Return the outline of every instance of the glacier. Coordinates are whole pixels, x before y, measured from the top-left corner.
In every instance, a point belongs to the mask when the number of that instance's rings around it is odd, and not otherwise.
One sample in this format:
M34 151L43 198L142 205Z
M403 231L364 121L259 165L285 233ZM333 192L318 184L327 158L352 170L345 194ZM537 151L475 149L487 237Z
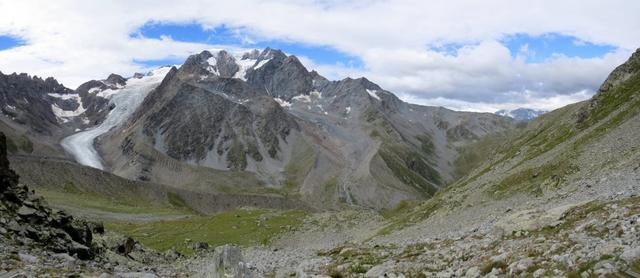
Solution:
M61 144L65 151L72 155L78 163L91 167L104 170L105 166L94 144L97 137L108 132L113 128L118 126L127 120L139 106L150 91L157 87L169 71L171 67L163 67L153 71L139 79L133 78L128 79L125 87L114 89L109 89L99 93L100 96L106 96L111 104L115 105L100 125L74 134L63 139Z

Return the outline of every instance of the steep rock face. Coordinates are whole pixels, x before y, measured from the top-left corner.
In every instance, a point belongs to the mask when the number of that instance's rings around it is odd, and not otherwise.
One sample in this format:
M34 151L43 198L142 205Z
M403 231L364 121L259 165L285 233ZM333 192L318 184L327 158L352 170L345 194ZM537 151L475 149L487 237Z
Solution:
M457 148L490 133L510 128L512 120L490 114L462 113L439 108L407 104L391 93L365 78L330 81L313 71L309 72L296 57L286 55L278 50L267 49L238 55L222 51L213 52L205 51L188 58L182 67L172 69L157 88L149 93L129 122L105 136L100 142L101 150L114 172L122 176L207 190L243 193L264 192L266 186L273 193L295 196L314 206L326 208L356 205L378 208L390 207L402 200L428 198L452 179ZM258 181L253 188L236 186L254 178ZM206 181L205 171L219 177L215 184Z
M113 107L109 107L109 99L103 94L99 93L110 90L116 90L124 87L126 83L126 79L119 75L115 74L110 74L107 79L101 80L93 80L83 83L75 90L81 98L83 107L87 110L82 114L86 119L85 124L91 126L99 124L106 116Z
M6 134L9 152L13 154L39 155L46 156L65 156L58 143L61 138L73 132L76 125L75 117L83 113L84 109L82 105L80 96L73 91L60 84L54 79L50 77L45 79L25 74L15 74L5 75L0 72L0 130Z
M609 91L616 86L627 80L639 71L640 71L640 49L637 49L626 62L619 66L614 69L600 87L597 93L605 93Z
M224 169L243 170L247 167L246 157L251 157L254 161L259 162L263 160L263 154L260 150L261 145L270 157L276 159L280 148L280 140L285 141L291 130L297 128L296 123L288 117L274 101L268 98L255 98L243 104L234 102L218 94L214 94L204 89L187 84L183 84L173 98L157 112L150 115L144 127L144 133L151 137L158 139L153 141L155 148L178 160L186 160L199 161L226 157L226 161L220 161ZM210 161L211 166L220 165L217 161Z
M166 173L166 167L183 175L185 167L189 169L204 167L209 170L240 171L261 175L270 184L280 184L278 174L289 159L292 147L287 137L299 130L297 122L275 101L262 91L258 91L244 81L244 74L257 63L256 56L239 57L222 51L213 54L207 50L190 57L180 69L173 68L156 88L150 92L133 116L132 121L124 126L125 131L121 134L113 133L104 142L104 153L118 152L107 158L114 166L114 172L132 178L149 179L161 182L168 181L157 177Z
M44 247L58 253L68 253L84 260L94 258L95 250L91 248L92 244L92 230L88 223L84 221L77 220L61 211L53 211L42 198L36 196L27 186L20 184L18 175L9 168L9 162L7 158L6 136L0 132L0 227L3 227L3 233L9 233L9 237L24 244L32 244Z
M267 48L257 57L257 66L247 71L245 80L257 90L266 90L268 95L288 101L292 98L301 94L308 94L312 88L312 76L295 56L288 56L280 51Z
M77 109L80 104L73 99L65 97L67 96L72 97L73 91L64 87L54 79L50 77L44 80L36 76L31 77L26 74L17 74L5 75L0 72L0 104L2 113L17 123L29 127L35 132L48 135L52 134L54 129L58 128L59 124L59 120L51 107L55 107L63 111L72 111Z

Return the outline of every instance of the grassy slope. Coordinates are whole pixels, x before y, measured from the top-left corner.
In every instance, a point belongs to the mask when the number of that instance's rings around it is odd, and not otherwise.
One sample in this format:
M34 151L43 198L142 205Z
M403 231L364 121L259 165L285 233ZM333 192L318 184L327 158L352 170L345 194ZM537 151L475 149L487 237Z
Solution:
M376 156L382 160L397 179L421 192L426 197L432 197L443 183L441 176L435 168L435 148L429 134L418 135L415 139L419 142L419 146L415 146L403 138L395 129L378 111L372 110L367 110L364 115L365 119L370 125L370 136L373 138L382 142L379 150Z
M231 243L244 246L266 244L275 236L284 231L298 227L302 222L306 214L300 211L283 211L259 209L238 209L231 211L225 212L212 216L198 216L187 219L141 223L112 222L106 224L106 228L129 235L147 246L163 251L174 247L180 252L186 254L192 254L193 250L188 247L187 242L207 242L211 247Z
M574 160L576 155L605 134L640 113L640 73L635 75L614 87L607 92L593 96L597 105L590 110L586 118L578 123L575 116L588 107L589 103L585 102L570 105L551 112L544 115L524 127L506 133L486 137L477 143L460 150L461 156L456 165L461 178L456 182L435 194L433 198L418 204L401 203L396 209L385 212L390 223L379 231L380 234L387 234L427 218L442 207L452 208L460 205L451 202L447 196L451 194L462 194L457 190L469 186L484 187L485 193L494 198L506 198L515 193L520 193L536 195L541 193L543 187L562 185L566 176L582 171ZM484 175L492 175L497 177L494 183L478 184L477 180ZM544 163L536 165L527 162L544 156ZM504 171L503 165L511 165Z
M292 229L300 225L305 216L305 212L290 210L256 209L237 209L209 216L204 216L193 211L182 197L158 185L127 180L105 172L68 162L41 160L25 160L14 158L11 164L21 176L21 180L32 187L52 205L78 215L89 215L94 220L102 220L108 229L129 235L148 246L163 251L173 247L187 255L194 251L185 244L186 238L198 242L206 242L213 246L230 243L249 245L268 243L271 238L284 230Z

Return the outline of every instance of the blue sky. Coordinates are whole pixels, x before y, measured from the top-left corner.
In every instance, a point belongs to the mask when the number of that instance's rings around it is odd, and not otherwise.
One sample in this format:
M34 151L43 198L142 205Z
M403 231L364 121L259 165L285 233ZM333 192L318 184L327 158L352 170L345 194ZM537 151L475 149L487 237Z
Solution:
M13 48L24 44L25 43L18 38L11 36L4 35L0 35L0 51L3 50Z
M164 36L169 37L176 41L202 43L206 44L235 46L239 47L263 49L269 47L282 50L290 54L309 58L318 64L342 64L352 68L361 69L365 66L362 60L356 56L347 54L328 46L317 46L293 41L273 40L255 38L240 29L227 28L224 24L215 28L206 29L200 24L194 22L182 24L170 24L152 23L146 24L129 35L133 38L152 38L159 39ZM522 56L526 63L542 63L558 55L563 55L568 57L585 58L601 57L616 50L615 46L603 44L595 44L581 40L573 36L551 33L540 35L521 34L506 35L499 40L509 49L513 57ZM429 46L433 50L450 55L455 55L459 49L470 44L452 43L448 44ZM171 57L166 59L150 60L135 60L135 62L148 66L160 66L170 64L177 64L185 59L177 57ZM14 42L17 46L18 41L8 41L6 45ZM0 40L0 49L2 46L2 40ZM522 52L526 49L526 53Z
M363 61L356 56L347 54L328 46L319 46L291 41L258 39L254 38L238 29L230 29L223 25L210 29L206 29L199 23L175 24L168 24L150 23L143 26L129 35L133 38L153 38L158 39L165 35L177 41L202 43L206 44L235 46L239 47L263 49L267 47L280 49L290 54L307 57L319 64L342 64L361 69L364 65ZM525 47L528 52L525 61L529 63L541 63L556 55L564 55L569 57L588 58L600 57L616 50L615 46L603 44L596 44L581 40L575 37L554 33L533 36L525 34L517 34L504 36L500 41L508 48L514 57L520 54ZM6 35L0 35L0 51L20 46L26 43L19 38ZM151 67L179 63L185 59L181 57L169 57L165 59L149 60L134 60ZM456 51L465 46L466 44L456 43L434 46L430 46L433 50L455 56Z
M234 46L244 48L251 48L262 49L269 47L282 50L286 53L302 57L306 57L319 64L339 64L355 68L363 68L364 64L358 57L338 51L328 46L319 46L291 41L255 38L245 32L241 29L236 29L228 28L224 25L209 29L205 29L202 25L197 23L175 24L168 24L150 23L143 26L129 35L133 38L150 38L159 39L164 36L169 37L176 41L202 43L206 44ZM136 60L136 62L149 66L154 66L170 64L174 64L184 59L170 58L169 59L151 60Z
M555 54L564 55L569 57L588 58L600 57L616 50L615 46L603 44L596 44L584 41L572 36L553 33L543 35L533 36L525 34L518 34L505 36L501 41L508 47L512 54L517 55L525 48L528 50L525 61L529 63L539 63L549 59Z

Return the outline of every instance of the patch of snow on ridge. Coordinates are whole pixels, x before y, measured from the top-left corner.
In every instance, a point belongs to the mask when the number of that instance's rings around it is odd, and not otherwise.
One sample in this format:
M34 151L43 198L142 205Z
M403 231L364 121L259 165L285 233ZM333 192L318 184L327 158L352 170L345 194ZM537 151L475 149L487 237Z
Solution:
M94 87L90 89L89 88L88 93L93 94L99 92L101 90L100 87Z
M215 57L211 57L207 59L207 63L209 64L209 67L207 67L207 70L215 75L220 75L216 67L217 63L217 59Z
M78 96L78 94L65 94L49 93L48 95L52 97L61 99L65 100L68 99L77 98Z
M254 70L261 68L263 66L271 60L272 59L263 59L265 60L261 60L258 64L253 67Z
M292 104L291 103L286 101L279 98L274 98L275 101L282 107L286 108L291 107Z
M51 107L52 111L59 121L66 122L69 120L66 118L74 117L78 116L84 113L87 110L83 106L79 94L57 94L51 93L47 95L65 100L71 99L75 100L75 102L79 104L76 110L68 111L70 110L64 110L56 104L52 104Z
M152 71L150 75L145 76L139 79L129 79L123 88L116 90L107 90L111 91L108 95L110 99L110 103L115 105L115 109L111 110L104 120L100 125L72 135L63 139L61 142L62 147L75 158L78 163L95 168L104 169L103 163L98 152L94 146L95 139L99 136L118 126L129 118L142 102L149 92L162 82L163 79L170 69L170 67L164 67Z
M51 107L53 112L56 116L57 118L62 119L63 122L66 122L67 120L63 118L75 117L80 115L86 111L87 110L83 107L81 103L80 104L77 109L72 111L64 110L59 107L55 104L52 104Z
M381 100L379 96L377 94L377 90L374 90L366 89L367 93L374 98L380 101Z
M322 93L318 91L313 91L309 93L311 94L310 95L315 97L319 99L323 98L322 97Z
M310 95L300 95L293 97L292 100L295 101L308 102L306 103L311 102L311 100L309 96Z
M235 73L233 77L236 78L246 81L246 72L256 64L257 60L255 59L238 59L234 57L236 59L236 63L239 67L239 70Z

